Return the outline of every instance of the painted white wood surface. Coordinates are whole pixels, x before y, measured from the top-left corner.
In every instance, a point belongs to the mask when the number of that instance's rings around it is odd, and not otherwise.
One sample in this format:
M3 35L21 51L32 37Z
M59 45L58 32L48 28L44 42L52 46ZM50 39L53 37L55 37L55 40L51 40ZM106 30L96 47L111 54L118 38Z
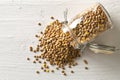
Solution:
M48 74L41 72L40 75L35 74L35 70L40 69L39 65L35 65L31 63L33 62L28 62L25 57L29 57L32 58L33 54L28 50L28 46L30 45L34 45L38 42L37 41L34 36L34 34L38 32L44 28L44 24L49 22L50 21L49 17L51 16L55 16L57 18L61 20L63 20L63 16L62 14L66 7L67 8L69 9L69 19L79 12L83 10L88 7L91 3L99 2L103 4L110 14L113 21L114 27L113 29L99 36L96 41L100 43L112 45L114 45L120 48L120 0L65 0L46 0L48 1L42 0L0 0L0 80L120 80L120 53L119 51L114 54L111 55L95 54L89 51L86 51L84 56L82 57L88 60L90 69L88 71L84 70L85 65L83 64L82 59L78 59L79 65L73 68L74 71L75 69L75 74L70 75L69 73L67 77L62 76L59 71L54 73L56 74ZM37 26L38 22L44 23L42 27Z

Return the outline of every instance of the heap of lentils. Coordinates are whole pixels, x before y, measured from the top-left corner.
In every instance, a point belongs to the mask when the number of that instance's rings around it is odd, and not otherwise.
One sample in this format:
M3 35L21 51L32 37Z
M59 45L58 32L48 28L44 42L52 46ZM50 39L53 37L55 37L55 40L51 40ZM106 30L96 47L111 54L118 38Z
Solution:
M76 57L80 57L80 53L79 51L81 50L75 50L70 44L71 40L73 40L70 36L70 34L68 33L63 33L62 29L61 31L62 24L57 20L55 20L55 21L51 23L51 24L47 26L42 36L37 38L39 39L40 52L41 50L42 54L40 55L42 59L46 59L45 60L50 62L51 65L56 65L61 68L62 68L66 65L68 65L66 64L72 65L74 64L74 60Z
M79 64L74 60L78 57L80 57L80 50L78 49L74 49L74 47L69 43L73 40L70 35L69 32L65 33L63 32L61 28L62 28L62 23L58 20L54 20L53 22L46 26L45 30L43 31L45 32L40 32L40 33L35 35L35 36L38 40L39 42L34 50L32 46L29 47L31 52L36 53L40 52L38 53L40 54L35 54L33 62L34 64L38 63L42 64L41 69L44 72L48 72L46 73L50 72L54 73L55 71L55 69L51 69L49 65L54 66L56 66L56 70L62 69L61 73L65 76L68 74L65 71L65 66L68 66L68 68L72 68L72 66L75 66ZM40 73L39 69L38 71L36 71L37 74L41 74ZM74 71L72 70L69 72L74 73ZM37 24L40 26L41 26L41 23ZM27 58L27 60L30 60L30 58ZM54 17L50 18L53 19L54 19Z
M100 33L110 28L110 21L109 23L108 18L103 10L102 6L100 5L96 5L98 6L94 6L95 10L89 10L82 14L81 15L79 14L75 17L79 18L78 17L82 20L76 25L76 27L71 30L75 37L77 37L77 41L80 43L88 42L89 41L94 38ZM77 18L73 19L73 22L75 19Z

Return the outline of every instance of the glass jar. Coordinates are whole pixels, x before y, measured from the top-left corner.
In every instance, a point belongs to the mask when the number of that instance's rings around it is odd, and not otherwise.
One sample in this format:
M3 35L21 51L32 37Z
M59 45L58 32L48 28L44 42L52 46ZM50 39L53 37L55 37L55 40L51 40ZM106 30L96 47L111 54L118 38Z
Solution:
M72 38L73 38L73 41L71 43L76 49L80 49L82 50L87 46L85 45L93 41L95 38L96 37L101 33L111 28L112 28L112 22L108 13L104 7L99 3L97 3L94 5L82 12L77 15L69 22L64 23L62 28L63 32L66 32L64 33L68 32L70 33Z

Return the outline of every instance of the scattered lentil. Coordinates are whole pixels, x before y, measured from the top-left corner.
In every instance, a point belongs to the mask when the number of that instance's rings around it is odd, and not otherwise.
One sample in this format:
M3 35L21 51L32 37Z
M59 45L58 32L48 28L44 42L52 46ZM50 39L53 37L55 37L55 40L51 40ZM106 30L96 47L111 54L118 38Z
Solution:
M84 59L85 60L83 60L85 64L88 64L88 61Z
M35 53L36 53L36 50L32 51Z
M36 56L35 54L34 58L38 57Z
M45 68L41 67L42 70Z
M69 65L69 68L71 68L71 65Z
M38 57L37 59L36 57L36 61L39 61Z
M46 64L45 60L44 63L45 64Z
M38 74L41 72L37 71L35 72Z
M63 73L65 73L65 71L60 71Z
M33 63L36 63L36 61L33 61Z
M59 70L58 66L57 68L56 66L56 70Z
M43 52L42 48L40 51Z
M29 47L30 51L33 51L33 47L29 46L31 47Z
M35 37L38 38L39 37L36 33Z
M78 65L78 63L75 63L75 65Z
M48 68L47 70L46 68L46 72L49 72Z
M65 73L62 74L65 76L67 76L67 74Z
M39 26L41 26L41 23L38 23Z
M39 52L39 47L38 48L37 46L36 51Z
M88 70L88 67L85 67L86 70Z
M53 15L52 17L51 15L51 19L54 19Z
M43 32L39 32L42 34L43 34Z
M38 56L38 58L41 58L41 56Z
M46 68L47 65L46 64L42 64L44 65L42 66Z
M46 72L46 69L43 71Z
M47 69L49 69L49 66L46 66Z
M72 73L74 73L73 69L71 72Z
M42 63L40 60L39 63Z
M65 70L64 66L62 69Z
M54 73L54 70L51 70L52 73Z
M28 62L30 59L31 58L27 58Z

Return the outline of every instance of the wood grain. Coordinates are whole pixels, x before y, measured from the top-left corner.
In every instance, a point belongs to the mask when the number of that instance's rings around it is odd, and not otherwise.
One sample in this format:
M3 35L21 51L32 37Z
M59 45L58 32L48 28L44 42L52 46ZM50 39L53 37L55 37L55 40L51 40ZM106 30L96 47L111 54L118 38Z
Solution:
M35 39L34 34L44 29L46 24L50 21L50 16L55 16L55 18L60 19L62 22L63 18L63 12L67 7L69 10L69 16L68 14L69 19L79 12L83 10L89 6L91 4L95 2L98 2L100 0L74 0L76 1L70 0L65 0L67 1L61 0L54 1L46 0L47 1L39 0L0 0L0 80L119 80L120 78L120 53L119 51L114 54L110 55L96 54L92 54L94 53L86 49L85 53L82 58L77 60L79 64L79 65L73 68L75 72L74 74L70 74L70 73L69 69L67 69L68 73L69 73L67 77L62 76L60 72L59 71L54 74L48 74L41 72L40 71L40 75L35 74L36 70L40 69L39 65L35 65L30 62L27 61L26 58L29 57L33 60L33 53L29 52L28 47L31 45L35 46L37 42L36 37ZM105 44L114 45L118 47L120 47L120 35L119 37L120 31L120 26L119 28L120 22L120 17L119 19L120 13L120 5L119 7L120 1L118 0L101 0L100 2L103 4L110 14L114 24L114 28L111 30L101 35L97 38L96 42L102 43ZM85 70L84 67L87 66L83 63L83 59L87 59L88 60L88 64L89 70ZM40 21L42 23L42 27L41 27L37 25Z

